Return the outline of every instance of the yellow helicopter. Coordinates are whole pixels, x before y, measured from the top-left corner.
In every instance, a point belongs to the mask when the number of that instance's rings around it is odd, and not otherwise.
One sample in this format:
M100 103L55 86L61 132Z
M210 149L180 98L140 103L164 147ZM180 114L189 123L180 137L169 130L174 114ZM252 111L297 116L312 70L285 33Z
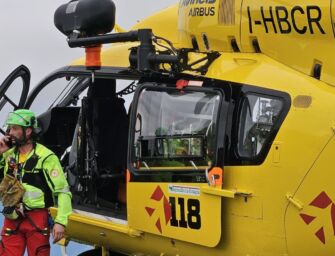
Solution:
M55 25L67 38L69 47L85 47L86 57L52 73L28 94L30 72L24 65L15 70L0 87L0 107L24 107L37 111L43 132L40 139L60 156L73 193L73 213L70 217L66 241L77 241L96 247L80 255L119 255L202 256L206 255L253 256L298 256L335 255L335 189L332 170L335 148L335 4L328 0L280 1L184 0L141 21L129 31L123 31L116 26L117 33L110 33L114 26L115 6L111 0L77 0L59 7L55 14ZM22 78L22 96L11 100L5 93L17 78ZM47 98L50 103L47 109L38 108ZM109 48L101 52L101 44L110 44ZM60 93L54 93L56 87Z

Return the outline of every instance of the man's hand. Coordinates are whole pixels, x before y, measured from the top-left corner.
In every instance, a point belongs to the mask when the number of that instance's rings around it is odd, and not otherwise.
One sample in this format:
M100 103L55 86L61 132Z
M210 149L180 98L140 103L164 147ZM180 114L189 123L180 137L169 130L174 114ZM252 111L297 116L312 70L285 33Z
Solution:
M56 223L55 223L53 227L52 235L53 237L53 241L54 245L56 243L64 237L64 235L65 227L63 225Z
M7 144L10 140L11 139L7 136L5 136L1 138L0 141L0 154L1 154L7 151L9 148Z

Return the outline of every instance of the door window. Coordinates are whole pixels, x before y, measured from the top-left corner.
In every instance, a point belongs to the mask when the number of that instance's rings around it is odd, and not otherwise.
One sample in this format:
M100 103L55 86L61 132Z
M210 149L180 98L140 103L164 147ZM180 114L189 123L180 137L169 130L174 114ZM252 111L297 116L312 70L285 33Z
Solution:
M169 167L185 169L197 169L200 167L206 168L211 166L214 160L216 143L217 114L221 98L220 94L215 91L200 92L198 91L183 91L175 90L161 91L148 89L144 89L139 96L139 101L137 109L136 118L134 148L135 146L134 166L136 166L141 170L150 170L159 167Z
M284 104L283 99L269 96L248 93L242 101L242 105L240 113L240 120L238 132L238 153L240 157L247 158L256 158L261 152L264 147L269 141L270 138L273 133L274 129L278 124L280 114L282 113Z

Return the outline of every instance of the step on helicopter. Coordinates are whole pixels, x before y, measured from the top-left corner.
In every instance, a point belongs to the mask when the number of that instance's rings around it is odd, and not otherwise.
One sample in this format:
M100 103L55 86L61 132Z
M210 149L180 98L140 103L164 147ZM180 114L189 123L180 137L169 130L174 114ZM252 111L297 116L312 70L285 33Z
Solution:
M41 129L41 141L60 157L73 194L73 213L70 217L65 244L70 240L92 245L96 248L81 255L145 255L202 256L206 255L253 256L296 256L335 255L335 192L333 167L335 147L335 4L328 0L281 1L221 0L184 0L139 22L129 31L122 31L115 23L115 6L111 0L77 0L60 6L55 13L55 26L66 36L69 47L85 47L86 56L50 74L29 93L30 72L24 65L14 70L0 87L0 111L26 107L37 112ZM15 87L23 93L14 99L9 93ZM41 102L49 104L47 108L39 109ZM103 43L110 46L101 51Z

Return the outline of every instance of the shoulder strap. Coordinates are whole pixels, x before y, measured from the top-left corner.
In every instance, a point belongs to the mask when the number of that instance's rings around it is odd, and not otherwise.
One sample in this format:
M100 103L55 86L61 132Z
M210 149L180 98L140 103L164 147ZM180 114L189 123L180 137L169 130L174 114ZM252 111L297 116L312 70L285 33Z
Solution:
M42 168L46 178L48 182L52 187L52 189L55 189L55 186L48 173L43 167L44 163L50 156L54 155L56 154L52 153L48 155L43 159L43 160L41 164L41 168Z
M31 172L36 166L38 162L39 158L39 156L34 153L25 163L23 169L26 171Z

